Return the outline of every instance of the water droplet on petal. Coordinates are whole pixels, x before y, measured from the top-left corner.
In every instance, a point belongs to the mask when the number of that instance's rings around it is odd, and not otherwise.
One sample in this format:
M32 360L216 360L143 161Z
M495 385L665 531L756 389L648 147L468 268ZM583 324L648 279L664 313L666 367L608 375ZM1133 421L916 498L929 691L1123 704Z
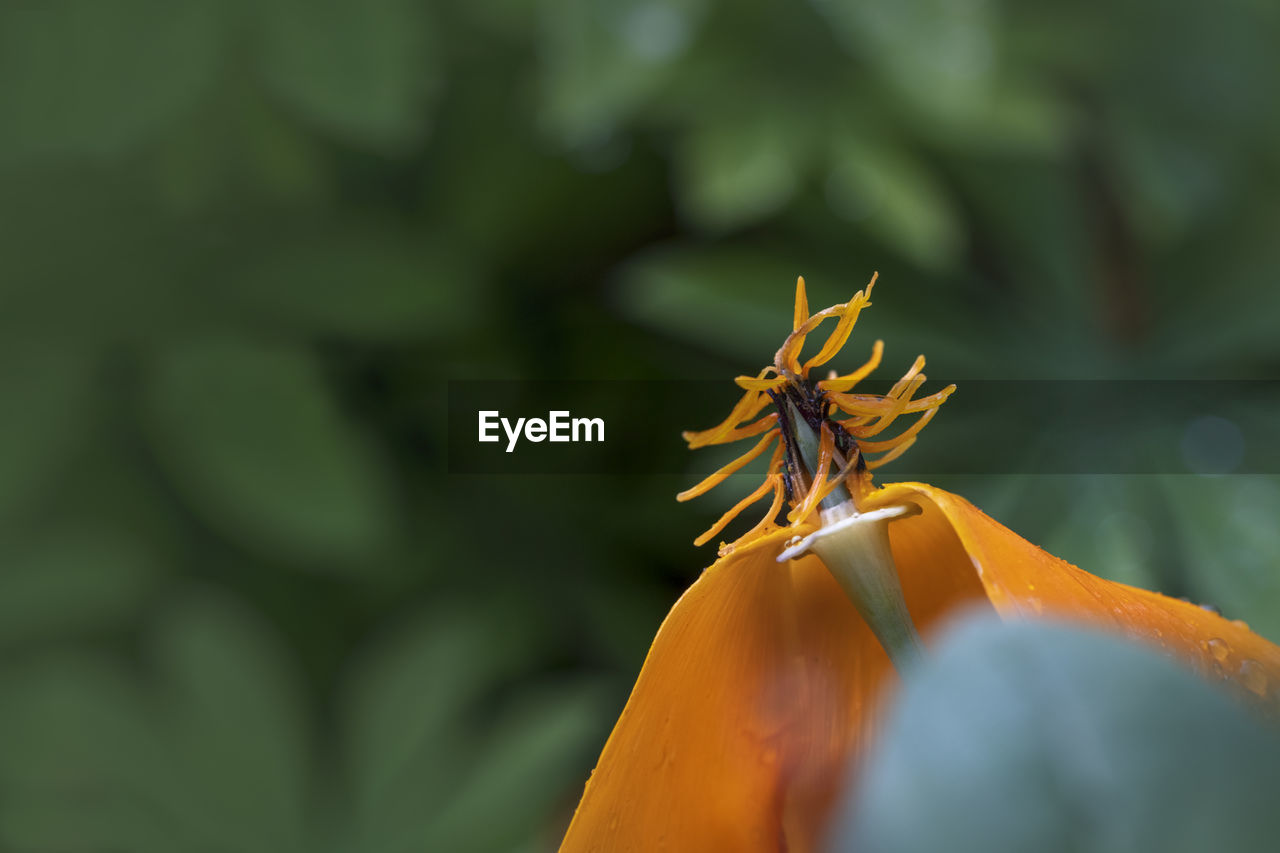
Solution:
M1230 648L1226 642L1218 638L1213 638L1207 641L1206 648L1219 663L1225 662L1230 655Z
M1247 622L1241 619L1234 619L1231 623L1235 625L1246 630L1251 630Z
M1266 695L1268 684L1267 676L1261 665L1256 661L1248 659L1241 663L1238 672L1240 680L1248 690L1261 697Z

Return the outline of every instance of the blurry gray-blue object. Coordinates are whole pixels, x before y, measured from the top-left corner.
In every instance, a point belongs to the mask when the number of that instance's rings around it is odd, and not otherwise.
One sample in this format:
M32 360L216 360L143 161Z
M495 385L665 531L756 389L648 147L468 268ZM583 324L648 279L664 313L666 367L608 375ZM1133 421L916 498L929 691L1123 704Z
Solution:
M1274 851L1280 825L1273 799L1280 783L1280 738L1249 710L1155 652L1103 634L1057 624L1007 623L977 616L955 626L932 656L902 689L884 733L838 813L827 849L906 853L917 851L1145 851Z

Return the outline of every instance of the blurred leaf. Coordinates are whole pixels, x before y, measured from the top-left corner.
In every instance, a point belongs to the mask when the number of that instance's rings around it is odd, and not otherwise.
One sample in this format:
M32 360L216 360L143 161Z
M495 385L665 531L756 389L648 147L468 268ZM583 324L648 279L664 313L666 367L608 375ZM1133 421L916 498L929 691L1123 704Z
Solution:
M146 544L126 530L84 522L59 525L22 545L14 546L2 556L0 566L0 646L36 638L47 639L69 636L105 627L121 627L136 615L158 572L157 560Z
M131 680L120 668L98 657L46 656L21 665L9 665L0 676L0 754L0 785L6 793L0 808L0 843L8 850L127 850L145 853L192 849L172 830L158 830L174 817L166 808L173 780L166 774L162 749L147 722L146 706Z
M1075 378L1100 375L1106 367L1098 364L1109 352L1100 342L1100 287L1086 285L1098 276L1098 255L1092 218L1097 216L1081 186L1080 174L1056 162L1022 157L1010 160L967 159L956 173L966 205L966 218L978 251L986 251L985 241L996 240L997 269L986 282L985 296L992 298L989 333L1014 345L1001 358L1004 379L1023 374L1040 378L1066 375Z
M207 322L207 313L191 282L207 257L205 237L166 219L125 168L98 168L82 162L76 164L31 166L0 175L0 298L4 305L0 322L6 336L36 341L51 350L69 349L55 357L66 359L100 341L118 342L122 337L143 337L192 321Z
M440 755L458 735L457 727L484 690L491 689L503 673L500 628L487 616L470 609L436 609L366 654L345 690L346 755L357 813L372 826L420 814L423 796L444 795L454 783L451 767L439 763ZM404 777L420 764L435 776L430 782L417 777L414 785L405 786ZM408 807L404 813L396 814L398 806Z
M1280 562L1280 530L1274 521L1280 517L1280 480L1273 476L1185 476L1166 476L1159 481L1177 522L1179 566L1198 597L1219 607L1228 618L1243 618L1253 629L1275 642L1280 642L1280 576L1276 569Z
M1150 488L1150 477L1127 475L1041 478L1036 489L1054 489L1060 492L1063 504L1058 512L1040 512L1042 519L1057 519L1048 535L1036 542L1048 551L1098 576L1151 589L1160 589L1162 585L1159 569L1158 539L1162 539L1157 494ZM1038 496L1026 494L1024 500L1035 503ZM1051 479L1058 482L1050 484L1043 481Z
M964 233L959 217L946 191L922 164L903 148L876 139L873 134L853 132L840 135L832 142L832 163L827 185L827 197L839 214L863 227L922 267L935 270L951 268L958 261L963 248Z
M1222 160L1207 156L1181 133L1168 127L1154 126L1150 118L1131 112L1125 109L1113 119L1112 152L1122 186L1118 190L1132 221L1146 240L1156 244L1171 243L1198 220L1211 214L1224 202L1227 189Z
M435 609L367 654L347 685L345 700L346 753L352 787L355 824L354 848L369 853L408 853L415 850L502 851L534 833L551 805L573 789L575 772L606 717L602 712L603 693L593 684L571 684L532 693L521 691L506 699L496 724L481 714L481 699L509 679L512 646L501 621L482 611L455 606Z
M168 737L175 766L181 769L187 783L184 792L209 849L283 853L304 850L304 799L310 779L309 757L310 733L299 689L298 676L266 628L215 595L193 595L175 605L153 637L153 650L163 682L162 733Z
M151 440L181 492L214 527L232 539L315 569L350 568L384 546L392 532L392 503L386 473L369 444L337 410L316 364L305 350L227 340L209 340L178 345L160 354L152 368L149 395Z
M0 519L13 519L38 504L40 496L52 490L60 473L65 470L76 442L93 425L93 364L89 356L73 346L11 337L0 345L0 406L5 415L0 418Z
M928 113L945 118L963 117L972 110L981 109L996 68L998 40L994 4L986 0L905 0L867 3L856 0L810 0L828 19L853 54L867 58L878 69L884 80L904 101Z
M1034 82L1035 74L1009 70L992 83L993 88L965 114L942 121L920 121L912 135L970 156L979 152L995 152L1003 155L1018 154L1061 158L1068 154L1078 121L1070 101L1047 85Z
M428 107L437 87L436 57L433 51L434 28L424 3L413 0L270 0L252 7L258 23L263 72L271 89L304 115L335 132L345 140L377 149L400 148L421 138L428 121Z
M336 176L330 168L327 143L289 116L261 90L238 79L224 82L210 105L181 123L147 162L151 175L150 184L171 215L193 215L231 206L242 215L248 198L257 203L294 209L318 208L330 203Z
M883 737L869 757L854 799L847 801L833 833L834 850L919 851L1136 851L1271 850L1280 827L1280 815L1270 805L1280 763L1280 738L1225 695L1157 653L1110 636L1061 626L975 619L954 630L899 695Z
M1280 337L1276 336L1274 318L1280 310L1280 290L1263 286L1280 268L1280 241L1275 240L1273 224L1280 215L1280 200L1260 182L1242 197L1237 197L1231 213L1186 235L1160 257L1151 277L1163 285L1152 310L1157 319L1153 347L1161 360L1159 365L1170 375L1210 378L1229 377L1269 378L1276 375L1273 365L1280 362Z
M781 253L732 247L718 250L705 249L690 245L670 245L656 248L634 257L622 271L617 295L622 308L631 319L745 361L744 372L774 350L790 328L790 307L793 303L796 276L804 272L807 278L818 278L798 262L789 262Z
M541 829L545 817L556 803L579 795L584 780L574 780L573 775L607 723L606 694L592 681L545 688L524 697L508 706L477 759L469 764L461 785L428 827L425 841L403 850L435 849L460 851L503 851Z
M229 276L224 296L267 320L307 335L334 335L363 341L432 340L464 323L467 307L476 303L475 283L462 272L457 255L439 241L401 234L384 224L348 224L275 247L271 254L242 273Z
M799 124L768 110L744 118L726 117L712 120L688 133L676 160L680 168L679 197L687 214L695 224L714 230L728 230L753 223L779 210L790 200L807 166L810 144Z
M85 654L46 655L0 672L0 752L0 786L7 792L0 810L0 836L8 850L62 850L195 851L199 850L276 851L302 850L304 798L310 783L308 763L309 736L294 674L269 635L244 614L214 597L190 597L177 605L150 639L158 677L155 689L144 689L136 674L102 658Z
M136 145L175 120L198 99L214 77L224 36L218 6L205 0L173 4L159 0L118 0L109 4L92 0L59 0L55 2L14 2L0 7L0 156L114 155Z
M615 0L601 3L596 0L553 0L544 4L542 86L545 108L543 118L550 130L571 146L593 145L612 136L665 83L673 79L673 64L685 51L704 17L705 0Z

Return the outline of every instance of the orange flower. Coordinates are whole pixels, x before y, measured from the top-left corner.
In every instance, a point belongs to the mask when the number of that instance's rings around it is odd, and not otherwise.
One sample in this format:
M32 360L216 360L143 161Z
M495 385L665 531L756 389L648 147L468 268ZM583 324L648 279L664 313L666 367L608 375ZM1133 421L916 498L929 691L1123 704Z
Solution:
M815 848L846 774L877 730L884 696L897 682L896 668L909 668L947 615L963 608L990 608L1005 618L1060 618L1093 625L1154 646L1270 713L1280 712L1280 649L1235 622L1189 603L1095 577L1039 549L957 496L919 482L873 487L869 470L899 456L955 388L916 398L924 379L922 356L887 395L854 394L852 388L879 365L884 346L877 340L868 363L846 375L812 381L807 374L839 353L870 296L874 280L848 302L809 315L802 278L797 285L794 326L769 369L736 381L746 392L722 425L684 436L693 448L764 434L745 455L678 497L682 500L701 494L774 447L765 482L697 540L699 545L717 534L748 505L772 494L766 516L746 534L720 548L720 557L677 602L659 630L629 700L608 740L561 847L561 851L803 851ZM800 362L806 337L830 318L837 324L816 355ZM909 414L916 420L890 439L870 440Z

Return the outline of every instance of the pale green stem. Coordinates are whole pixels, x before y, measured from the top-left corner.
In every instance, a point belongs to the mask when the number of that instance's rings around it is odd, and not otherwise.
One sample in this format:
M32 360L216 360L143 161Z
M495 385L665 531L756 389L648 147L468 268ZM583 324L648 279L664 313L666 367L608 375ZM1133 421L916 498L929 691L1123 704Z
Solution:
M886 651L899 673L905 673L923 659L924 647L908 612L889 542L888 525L892 519L909 514L914 508L892 507L861 514L847 489L841 484L821 506L822 528L799 544L784 552L780 560L811 550L823 561ZM817 467L819 437L789 404L787 413L799 452L811 478Z
M859 517L851 501L839 508L822 512L824 524L830 532L813 540L810 548L825 564L887 652L895 668L904 673L924 658L924 648L906 606L889 541L888 528L891 518L869 518L870 513Z

